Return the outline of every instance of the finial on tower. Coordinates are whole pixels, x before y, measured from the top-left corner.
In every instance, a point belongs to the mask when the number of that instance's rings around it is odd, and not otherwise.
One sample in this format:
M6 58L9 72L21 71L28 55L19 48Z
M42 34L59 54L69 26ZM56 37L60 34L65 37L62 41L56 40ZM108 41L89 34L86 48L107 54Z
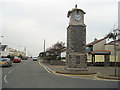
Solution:
M76 3L75 8L77 8L77 4Z

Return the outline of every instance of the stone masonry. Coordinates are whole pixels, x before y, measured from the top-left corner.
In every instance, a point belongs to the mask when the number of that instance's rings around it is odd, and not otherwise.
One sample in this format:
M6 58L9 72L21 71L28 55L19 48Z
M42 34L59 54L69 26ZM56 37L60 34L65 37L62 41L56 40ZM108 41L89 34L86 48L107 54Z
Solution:
M74 16L75 14L79 14L83 17L84 17L84 13L85 14L83 10L75 8L76 9L71 9L73 10L69 12L69 15L71 15L70 20L69 27L68 25L67 32L67 49L66 54L67 52L66 60L65 69L69 70L73 70L86 71L87 69L87 57L85 52L86 44L86 26L83 21L84 21L84 18L81 19L81 21L77 22L74 21Z

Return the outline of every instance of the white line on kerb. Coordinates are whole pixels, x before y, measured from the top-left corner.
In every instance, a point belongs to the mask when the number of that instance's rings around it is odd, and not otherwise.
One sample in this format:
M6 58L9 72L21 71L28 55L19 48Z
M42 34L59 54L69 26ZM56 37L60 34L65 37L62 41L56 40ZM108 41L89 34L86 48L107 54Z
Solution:
M6 81L7 75L4 76L4 80L7 84L7 79Z

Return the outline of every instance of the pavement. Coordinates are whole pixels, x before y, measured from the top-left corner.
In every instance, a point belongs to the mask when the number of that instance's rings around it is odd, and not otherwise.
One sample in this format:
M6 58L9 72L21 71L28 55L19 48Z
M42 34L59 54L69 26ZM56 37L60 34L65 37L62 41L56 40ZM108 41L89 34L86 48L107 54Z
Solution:
M48 67L50 71L56 74L67 76L70 76L76 78L74 77L79 78L92 79L103 80L118 81L120 81L120 77L116 77L114 76L115 74L115 67L97 67L93 66L95 67L91 66L88 66L87 69L89 71L85 72L87 71L80 72L82 71L73 72L72 70L72 72L68 71L65 70L65 66L61 65L51 65L42 61L41 62L42 64ZM120 71L120 67L117 67L116 70L117 75L120 75L119 73Z

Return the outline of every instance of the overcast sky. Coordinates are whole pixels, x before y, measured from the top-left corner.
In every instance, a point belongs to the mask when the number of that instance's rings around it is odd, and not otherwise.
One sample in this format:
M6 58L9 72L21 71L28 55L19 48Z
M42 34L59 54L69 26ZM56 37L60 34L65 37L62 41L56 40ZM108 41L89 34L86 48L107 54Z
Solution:
M27 49L27 52L31 53L34 56L38 56L39 52L43 51L43 41L45 38L46 42L46 48L50 47L55 43L58 41L62 41L66 43L66 35L67 29L66 29L69 23L69 18L68 20L67 15L68 11L75 7L75 4L78 4L78 7L86 12L85 17L85 23L87 26L87 30L86 28L87 34L87 43L93 41L95 37L96 38L98 39L102 38L108 33L114 29L112 28L117 28L118 24L118 1L120 0L1 0L0 5L0 26L0 35L2 35L5 37L2 39L2 43L7 45L12 48L19 50L23 50L26 45Z

